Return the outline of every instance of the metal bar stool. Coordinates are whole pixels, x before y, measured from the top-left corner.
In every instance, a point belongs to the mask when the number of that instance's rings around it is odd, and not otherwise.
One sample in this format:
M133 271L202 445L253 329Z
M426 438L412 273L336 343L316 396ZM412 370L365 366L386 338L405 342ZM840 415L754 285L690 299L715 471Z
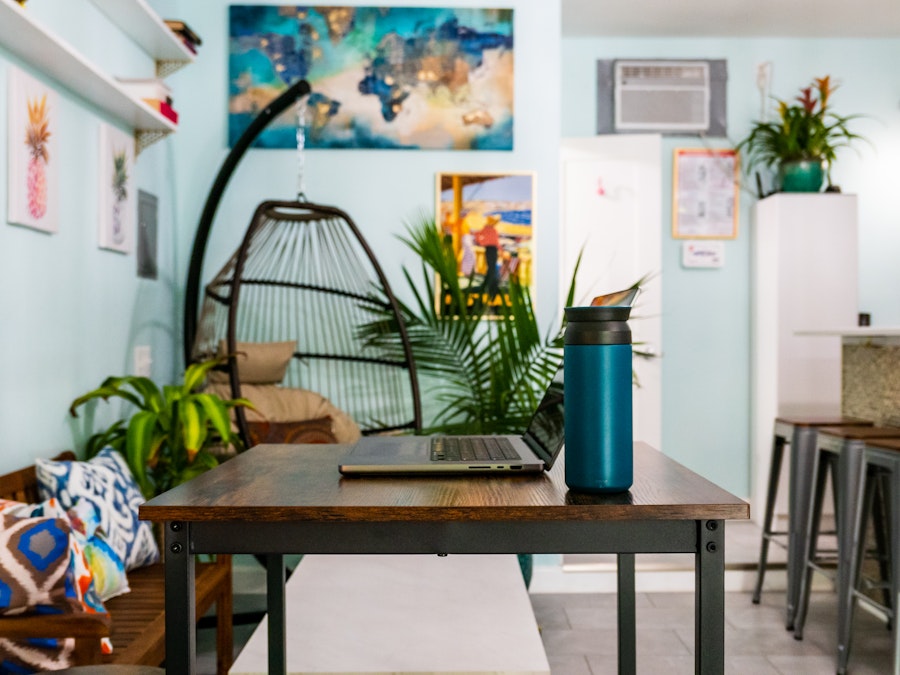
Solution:
M852 488L853 475L857 474L862 463L863 452L867 442L883 439L900 439L900 427L825 427L818 429L817 450L812 454L810 475L814 477L813 489L806 510L807 521L803 529L800 584L794 626L794 638L802 640L808 606L813 572L823 573L832 578L836 577L827 572L823 564L827 561L838 564L836 578L840 578L846 559L851 554L844 542L849 533L845 514L855 512L859 507L858 500L862 498L862 493ZM819 519L824 498L824 489L829 471L832 475L838 542L836 556L823 556L818 549ZM876 522L876 544L879 559L886 559L886 540L881 534L884 530L884 522ZM888 572L882 563L882 576Z
M900 553L893 555L900 538L900 439L874 439L867 442L862 450L855 446L841 458L842 488L854 496L847 499L846 508L842 509L842 516L846 523L841 525L839 547L841 554L838 571L838 629L837 674L846 674L849 660L853 616L857 600L872 604L886 613L889 618L893 639L893 674L900 675L900 640L896 617L900 587ZM878 534L879 506L875 497L881 494L877 486L883 487L886 495L884 514L888 522L889 545L885 548L888 563L882 566L882 579L886 566L888 583L887 601L879 603L862 591L862 567L866 546L866 526L870 516L876 524L875 530Z
M811 492L812 473L808 470L815 452L817 431L820 427L851 426L872 426L871 422L857 418L845 417L838 414L807 414L803 415L779 415L775 421L759 563L755 588L752 597L753 603L759 604L767 564L770 541L787 548L787 598L785 626L787 630L793 630L800 583L803 530L807 521L805 514ZM790 474L788 490L788 509L789 527L787 532L773 529L774 511L784 453L784 446L790 444ZM787 546L781 540L787 536Z

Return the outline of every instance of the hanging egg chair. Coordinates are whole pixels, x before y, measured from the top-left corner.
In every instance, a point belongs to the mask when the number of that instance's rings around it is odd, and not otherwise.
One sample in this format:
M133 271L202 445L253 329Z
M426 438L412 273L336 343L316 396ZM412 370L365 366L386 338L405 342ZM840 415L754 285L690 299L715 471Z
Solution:
M421 430L421 403L412 352L400 309L379 263L355 223L339 208L307 202L301 184L297 200L267 200L258 205L239 248L205 288L200 308L200 275L212 221L228 180L243 155L266 125L292 104L298 106L298 151L302 175L303 153L303 104L298 100L310 92L307 82L298 81L256 117L227 156L208 197L196 234L189 267L185 301L184 332L185 361L190 363L224 353L231 356L226 371L232 398L242 397L248 377L237 363L243 346L294 343L293 353L278 385L279 390L300 390L318 393L350 417L364 434ZM360 339L360 327L375 322L393 331L388 345ZM237 426L247 448L253 444L244 408L235 408Z

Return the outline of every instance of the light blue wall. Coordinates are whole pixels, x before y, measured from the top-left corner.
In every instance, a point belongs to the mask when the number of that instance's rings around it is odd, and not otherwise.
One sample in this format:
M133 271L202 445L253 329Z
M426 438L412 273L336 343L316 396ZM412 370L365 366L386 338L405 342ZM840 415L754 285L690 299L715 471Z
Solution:
M814 77L829 74L842 85L832 100L836 111L842 114L860 113L871 117L853 127L871 140L873 147L861 146L860 155L844 150L832 178L845 192L859 194L860 250L860 310L872 313L873 325L900 326L900 268L895 261L900 250L900 202L896 198L900 167L900 79L893 72L900 53L900 40L693 39L563 39L562 100L562 136L580 136L596 134L596 60L623 58L726 58L729 75L727 93L729 139L665 138L663 186L671 186L672 150L676 147L726 147L744 137L762 107L756 83L756 65L768 61L773 64L772 95L790 99ZM681 243L671 237L671 188L664 188L662 230L663 239L663 448L666 453L738 495L748 496L750 487L749 416L749 236L752 225L748 216L756 189L743 190L739 238L726 242L725 267L717 270L686 270L680 265Z
M96 248L97 124L104 116L61 85L60 151L63 213L60 233L52 236L14 226L0 224L0 421L4 426L0 471L26 464L29 458L72 446L74 433L65 411L72 397L96 385L106 375L130 371L134 345L152 345L156 380L173 379L181 369L180 317L184 279L194 231L208 190L226 153L227 0L152 0L160 15L184 18L205 40L196 63L168 77L182 121L178 133L141 153L136 169L137 186L160 196L160 281L138 280L134 258ZM655 39L559 39L559 1L515 0L516 18L516 134L514 152L307 151L306 193L313 200L342 207L356 220L387 269L396 291L405 292L398 267L415 262L396 238L408 220L433 209L435 172L530 170L537 172L538 310L545 326L555 320L558 192L557 149L560 136L592 135L595 131L595 61L601 58L725 58L729 64L728 125L732 141L742 136L760 110L755 65L768 60L774 63L773 94L787 98L814 76L830 74L844 84L833 100L839 111L870 114L859 127L875 144L859 156L846 152L834 174L835 181L860 197L860 307L879 325L900 325L898 209L894 184L900 174L900 80L891 73L900 51L899 40ZM740 238L726 243L726 265L719 271L685 271L679 266L680 243L670 238L669 192L663 217L664 330L663 343L663 448L668 454L740 495L749 493L748 409L749 367L748 210L753 197L743 194ZM232 253L259 200L291 197L296 191L296 155L290 151L255 150L248 153L230 185L216 221L203 279L208 279ZM27 9L110 75L148 76L151 63L86 0L46 0ZM672 147L702 144L697 138L666 139L664 185L670 184ZM0 91L5 92L8 65L30 68L0 48ZM0 162L0 204L6 205L6 161ZM391 4L446 5L442 1L411 0ZM5 130L6 106L0 104L0 130ZM6 131L0 134L0 155L6 155ZM484 6L475 0L454 5Z
M135 256L100 250L97 245L98 181L98 128L101 121L115 123L61 83L52 81L0 47L0 303L0 472L27 465L35 456L49 456L74 445L83 417L73 423L66 412L73 397L99 385L104 376L131 371L134 345L151 346L154 378L170 380L176 367L172 357L175 276L172 221L167 211L171 203L169 146L163 141L140 154L135 173L135 185L160 197L159 281L138 279ZM55 88L60 97L59 110L50 111L59 154L50 160L60 163L60 219L58 235L7 224L7 83L10 66L18 67ZM144 77L152 75L154 63L86 0L57 0L29 3L27 12L79 51L100 70L111 76ZM111 421L112 406L99 406L97 422Z

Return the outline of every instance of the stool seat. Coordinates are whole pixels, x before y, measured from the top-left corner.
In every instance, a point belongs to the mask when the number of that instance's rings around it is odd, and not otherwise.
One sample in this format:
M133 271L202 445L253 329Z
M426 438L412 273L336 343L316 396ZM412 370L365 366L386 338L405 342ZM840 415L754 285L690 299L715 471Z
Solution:
M900 452L900 438L879 438L875 439L869 439L867 442L867 446L886 450L891 450Z
M821 437L826 436L833 436L841 439L858 440L883 439L900 438L900 428L879 426L869 425L871 426L825 426L817 428L821 443Z
M839 414L812 413L807 415L803 415L781 414L776 417L776 423L788 424L794 426L808 427L839 426L873 426L872 422L864 419L853 417L843 416Z

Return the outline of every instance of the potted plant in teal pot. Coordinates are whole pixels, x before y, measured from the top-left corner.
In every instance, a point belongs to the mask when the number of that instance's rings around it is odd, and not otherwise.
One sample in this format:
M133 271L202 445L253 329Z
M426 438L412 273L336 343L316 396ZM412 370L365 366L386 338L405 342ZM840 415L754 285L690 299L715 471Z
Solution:
M755 121L748 135L735 148L745 154L748 169L760 165L776 170L776 190L786 192L819 192L825 184L832 188L830 173L838 149L851 146L863 138L850 130L849 123L860 115L841 116L831 109L831 98L836 88L829 76L814 79L810 85L801 89L799 94L791 103L778 99L778 118L771 121Z

